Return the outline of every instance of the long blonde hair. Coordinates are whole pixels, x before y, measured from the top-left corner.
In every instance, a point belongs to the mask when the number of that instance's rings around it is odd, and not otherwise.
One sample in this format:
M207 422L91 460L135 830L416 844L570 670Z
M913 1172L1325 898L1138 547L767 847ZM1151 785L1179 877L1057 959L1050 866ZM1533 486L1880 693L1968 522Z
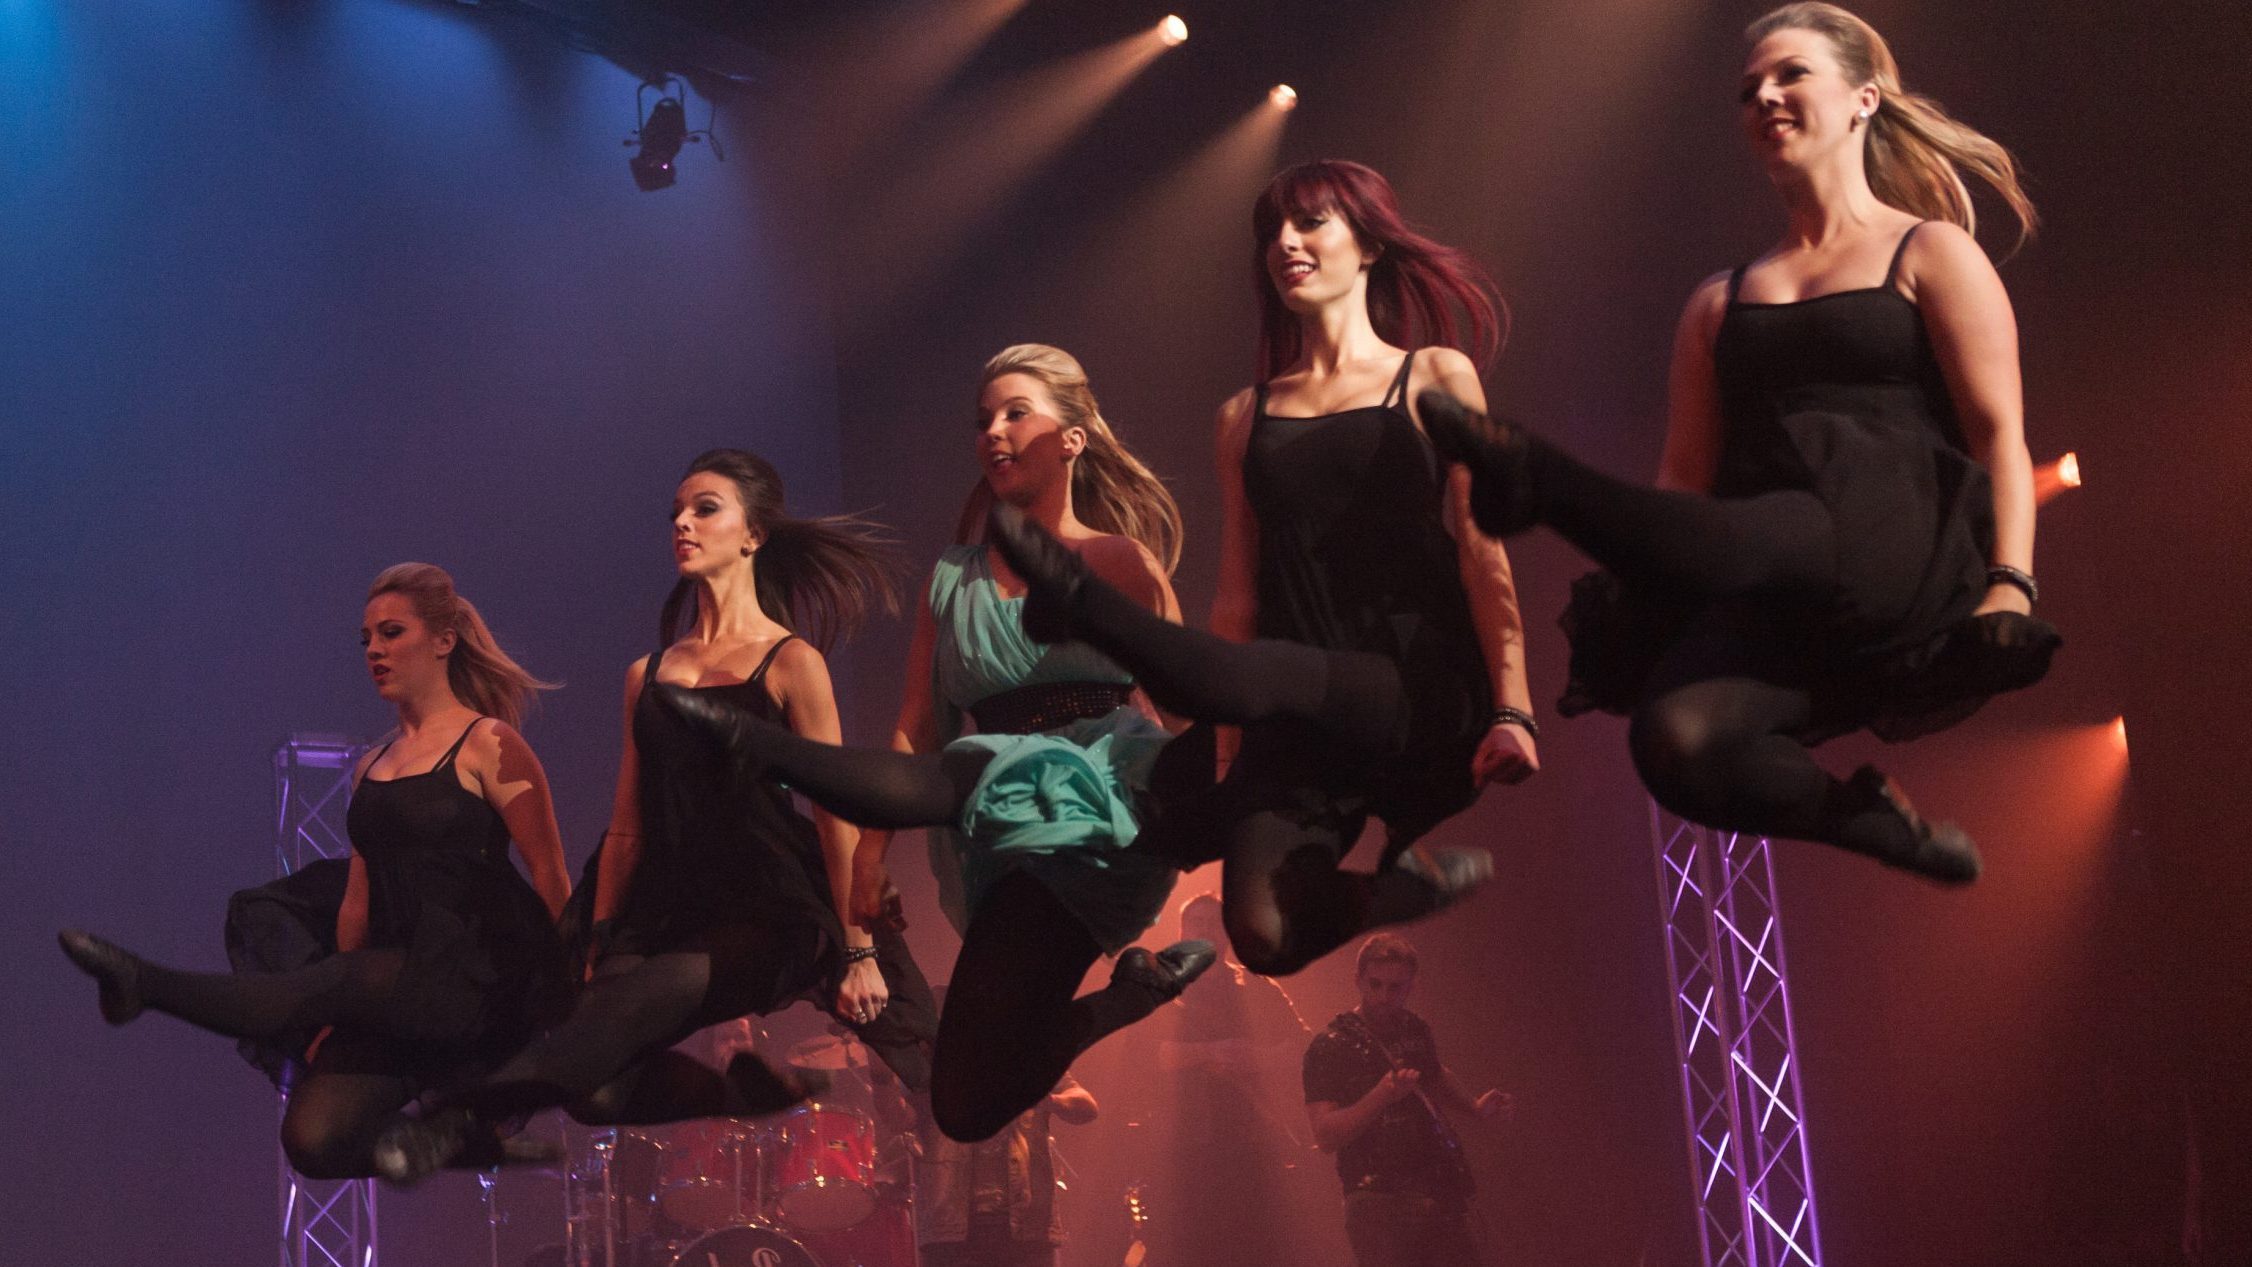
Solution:
M1975 233L1976 213L1962 173L1967 171L1994 189L2017 219L2019 230L2013 250L2034 235L2039 217L2021 182L2017 163L2006 147L1951 117L1936 100L1904 90L1897 63L1884 39L1866 21L1837 5L1810 0L1780 6L1747 26L1745 39L1755 44L1778 30L1800 29L1823 36L1830 44L1846 80L1855 86L1873 84L1880 90L1879 107L1866 126L1865 167L1871 189L1882 202L1924 218L1946 220Z
M1130 537L1151 551L1169 576L1178 566L1184 533L1178 504L1158 476L1121 443L1101 413L1083 366L1067 352L1048 345L1027 343L1007 347L987 361L978 380L979 390L1003 375L1022 373L1040 380L1057 406L1062 424L1085 432L1087 445L1072 464L1072 508L1079 520L1097 531ZM958 540L973 540L991 496L981 480L966 509L957 534Z
M448 684L457 699L478 712L498 718L511 727L519 726L535 691L554 689L556 685L538 680L509 656L498 644L473 603L456 591L452 577L444 569L426 563L405 562L388 567L376 577L368 592L369 602L381 594L396 593L407 599L416 614L436 637L452 631L457 645L447 659Z

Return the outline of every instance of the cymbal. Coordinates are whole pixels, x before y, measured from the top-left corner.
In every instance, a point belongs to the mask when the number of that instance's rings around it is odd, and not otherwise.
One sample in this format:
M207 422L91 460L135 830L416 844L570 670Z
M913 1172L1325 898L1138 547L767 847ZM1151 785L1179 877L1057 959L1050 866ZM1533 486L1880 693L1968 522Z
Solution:
M868 1049L858 1041L848 1038L823 1036L796 1043L787 1052L787 1062L794 1067L832 1072L867 1068L870 1062Z

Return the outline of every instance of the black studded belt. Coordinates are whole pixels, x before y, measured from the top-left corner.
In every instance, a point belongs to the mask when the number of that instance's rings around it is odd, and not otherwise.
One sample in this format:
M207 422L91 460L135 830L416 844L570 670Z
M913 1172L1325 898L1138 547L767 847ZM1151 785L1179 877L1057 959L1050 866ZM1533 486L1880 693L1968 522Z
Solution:
M968 709L981 732L1025 734L1051 730L1077 720L1103 716L1127 704L1133 688L1130 684L1077 681L1033 684L985 698Z

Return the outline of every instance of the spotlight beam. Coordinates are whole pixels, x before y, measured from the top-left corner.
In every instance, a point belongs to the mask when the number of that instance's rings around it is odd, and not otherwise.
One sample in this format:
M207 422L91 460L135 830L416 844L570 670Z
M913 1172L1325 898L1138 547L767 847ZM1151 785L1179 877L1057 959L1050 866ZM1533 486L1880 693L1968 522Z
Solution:
M811 59L823 131L822 143L832 172L843 170L879 137L919 110L1028 0L925 0L898 6L873 23L859 23L834 31Z
M869 188L847 203L865 212L844 232L846 289L855 304L875 309L911 287L949 260L963 237L1026 182L1168 46L1147 29L1128 38L1021 75L954 113L952 123L936 129L943 139L917 148L922 160L880 188Z

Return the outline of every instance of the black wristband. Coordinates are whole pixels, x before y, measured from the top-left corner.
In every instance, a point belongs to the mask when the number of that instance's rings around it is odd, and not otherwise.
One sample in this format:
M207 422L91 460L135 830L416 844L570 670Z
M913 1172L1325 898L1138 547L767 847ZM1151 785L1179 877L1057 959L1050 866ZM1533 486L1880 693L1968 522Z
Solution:
M2032 575L2020 569L2006 565L1992 565L1987 571L1987 581L1989 585L2004 584L2014 587L2024 593L2030 603L2039 603L2038 588Z
M878 953L877 947L872 945L857 947L847 947L844 956L844 961L847 966L860 962L876 958Z
M1539 727L1536 720L1528 713L1512 707L1503 706L1495 709L1489 720L1489 729L1506 724L1513 724L1522 727L1532 738L1539 739Z

